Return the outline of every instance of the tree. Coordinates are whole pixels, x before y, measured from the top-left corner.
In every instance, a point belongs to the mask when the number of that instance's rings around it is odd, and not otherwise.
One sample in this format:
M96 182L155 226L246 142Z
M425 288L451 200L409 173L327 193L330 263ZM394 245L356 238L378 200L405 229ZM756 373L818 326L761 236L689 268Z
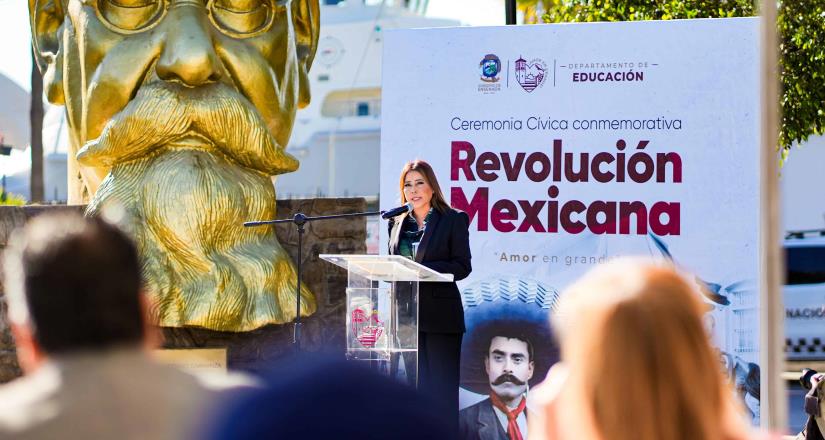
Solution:
M34 57L34 52L32 52L32 65L31 82L30 105L31 155L30 186L30 200L34 203L44 201L43 158L42 129L44 113L43 96L43 80Z
M782 116L779 143L785 158L794 142L805 141L810 135L823 134L825 118L825 3L821 0L785 0L780 3L778 11L778 32L780 36L780 57L782 93L781 100ZM752 0L558 0L549 4L543 17L544 21L549 23L568 22L622 21L739 17L755 15L756 11Z
M792 143L805 141L811 134L823 134L825 119L825 3L820 0L786 0L780 6L778 17L778 32L781 36L780 49L781 53L780 62L782 69L782 84L783 90L781 98L782 113L782 125L780 133L780 143L784 147L783 156L787 154Z

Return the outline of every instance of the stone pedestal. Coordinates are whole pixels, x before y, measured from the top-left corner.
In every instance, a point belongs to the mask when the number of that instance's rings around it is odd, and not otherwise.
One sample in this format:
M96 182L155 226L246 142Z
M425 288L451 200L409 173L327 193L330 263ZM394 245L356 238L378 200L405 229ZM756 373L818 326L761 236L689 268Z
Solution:
M349 254L366 253L366 218L360 217L312 222L306 226L303 243L303 267L302 280L316 296L318 308L315 314L302 320L302 347L305 351L324 352L343 356L345 341L344 298L347 278L345 271L318 258L321 253L344 253ZM292 352L293 324L267 326L254 331L241 333L219 332L198 328L162 328L163 348L227 348L228 368L251 371L263 370ZM315 199L277 201L278 218L291 218L295 212L302 212L308 216L343 213L361 212L366 210L366 201L361 198ZM28 219L45 211L65 209L81 211L83 206L27 206L23 207L0 207L0 248L5 247L12 229L24 225ZM2 291L0 286L0 384L20 375L14 352L13 340L9 334ZM277 225L276 233L280 242L297 264L297 232L292 224Z

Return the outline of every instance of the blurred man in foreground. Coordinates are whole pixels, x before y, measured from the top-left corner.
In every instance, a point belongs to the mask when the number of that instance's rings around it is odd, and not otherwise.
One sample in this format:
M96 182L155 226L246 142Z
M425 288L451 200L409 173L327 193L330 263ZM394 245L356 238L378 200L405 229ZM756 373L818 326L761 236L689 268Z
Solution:
M136 249L130 240L115 227L100 219L85 219L75 214L36 217L14 237L5 255L5 284L11 328L16 341L19 361L26 376L0 388L0 438L31 439L69 438L168 439L186 438L195 416L201 413L209 395L191 375L152 362L146 354L152 343L144 312L146 308L141 291L141 271Z

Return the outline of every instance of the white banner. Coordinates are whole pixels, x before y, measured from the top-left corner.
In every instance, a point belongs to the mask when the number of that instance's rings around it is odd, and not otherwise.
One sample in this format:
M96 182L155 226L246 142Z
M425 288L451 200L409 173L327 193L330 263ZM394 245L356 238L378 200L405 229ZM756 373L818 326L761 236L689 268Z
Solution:
M381 207L393 207L399 201L398 175L405 162L418 158L432 164L451 206L469 213L473 274L460 283L468 327L463 344L461 406L468 407L488 398L492 376L484 371L483 358L497 326L522 325L535 349L535 370L529 384L538 383L558 356L545 323L562 289L597 263L621 255L645 255L668 260L700 277L708 286L706 321L741 397L758 422L759 375L758 360L758 158L759 136L758 18L726 19L387 31L384 48L381 156ZM386 249L387 231L382 227L381 249Z

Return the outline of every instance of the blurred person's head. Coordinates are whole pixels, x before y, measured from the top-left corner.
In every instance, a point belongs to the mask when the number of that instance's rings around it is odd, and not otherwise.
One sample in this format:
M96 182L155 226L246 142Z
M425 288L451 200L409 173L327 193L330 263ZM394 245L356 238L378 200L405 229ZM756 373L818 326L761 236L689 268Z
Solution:
M526 337L521 335L501 335L491 337L484 363L491 389L504 403L509 405L527 392L528 384L534 373L534 354L532 345Z
M9 316L18 349L21 366L27 371L34 369L45 357L81 351L96 351L119 347L140 345L145 339L145 324L141 294L141 272L136 250L130 239L114 226L101 219L82 217L78 214L61 213L56 215L42 215L33 219L13 237L5 253L4 267L6 292L9 303Z
M211 418L200 437L209 440L247 440L268 438L345 439L381 439L410 440L451 438L449 418L456 417L431 398L376 371L367 369L364 363L324 358L313 355L304 355L281 361L267 376L268 386L258 389L251 389L226 402L226 406Z
M569 396L566 411L578 412L602 439L621 440L713 440L733 437L740 426L732 396L719 369L719 362L702 322L703 307L697 287L670 268L635 259L622 259L597 267L575 283L562 295L557 317L554 321L561 343L562 361L568 373L562 394Z

